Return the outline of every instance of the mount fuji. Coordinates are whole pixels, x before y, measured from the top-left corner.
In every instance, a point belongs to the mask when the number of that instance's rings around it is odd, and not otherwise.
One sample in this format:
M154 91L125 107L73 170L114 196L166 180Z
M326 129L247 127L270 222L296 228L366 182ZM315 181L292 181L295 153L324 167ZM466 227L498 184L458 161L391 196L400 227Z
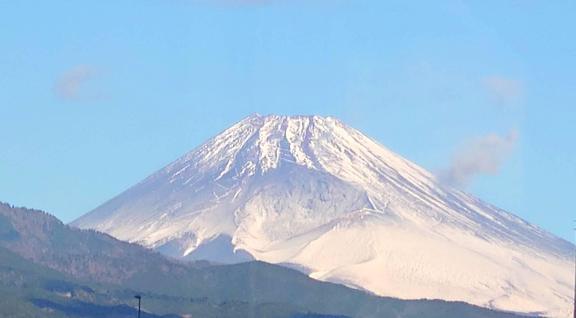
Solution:
M73 222L74 226L102 231L122 240L139 243L173 257L192 260L203 259L225 263L234 263L253 259L294 267L317 279L345 284L380 295L408 299L434 299L457 300L495 309L555 317L568 317L571 312L573 280L573 245L509 213L458 190L441 184L432 174L389 150L360 132L331 117L309 116L267 116L251 115L126 191Z

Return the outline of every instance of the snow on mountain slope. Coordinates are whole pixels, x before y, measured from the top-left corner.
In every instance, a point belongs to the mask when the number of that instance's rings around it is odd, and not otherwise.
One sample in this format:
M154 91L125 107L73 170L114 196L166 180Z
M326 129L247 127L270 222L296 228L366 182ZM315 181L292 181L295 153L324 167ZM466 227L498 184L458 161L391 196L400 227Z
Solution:
M554 317L568 317L572 298L572 245L515 216L462 192L440 185L431 174L334 118L314 116L264 116L253 115L243 120L158 172L74 222L77 227L97 229L124 240L140 243L174 257L189 259L205 258L223 262L238 262L253 258L297 267L315 278L347 284L382 295L409 299L432 298L463 301L496 309L544 314Z

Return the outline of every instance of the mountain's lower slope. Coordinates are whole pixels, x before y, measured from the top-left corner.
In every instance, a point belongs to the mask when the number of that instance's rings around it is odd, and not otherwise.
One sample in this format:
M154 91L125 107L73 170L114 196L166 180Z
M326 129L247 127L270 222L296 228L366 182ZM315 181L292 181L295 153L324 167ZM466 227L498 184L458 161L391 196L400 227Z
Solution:
M185 264L169 260L140 246L119 241L101 233L70 228L46 213L0 204L0 317L68 317L109 318L135 316L134 295L139 294L143 296L144 317L195 317L242 318L246 317L297 318L395 317L400 318L512 318L520 316L493 311L462 303L430 300L406 301L376 296L335 284L319 282L291 269L259 262L230 265Z
M231 262L253 259L295 267L318 279L342 283L371 291L379 295L409 299L434 298L464 301L491 308L523 312L538 312L555 317L567 317L572 300L572 271L573 245L513 215L457 190L443 186L431 174L335 119L315 116L250 116L158 172L74 222L75 226L100 230L120 239L141 244L175 257Z

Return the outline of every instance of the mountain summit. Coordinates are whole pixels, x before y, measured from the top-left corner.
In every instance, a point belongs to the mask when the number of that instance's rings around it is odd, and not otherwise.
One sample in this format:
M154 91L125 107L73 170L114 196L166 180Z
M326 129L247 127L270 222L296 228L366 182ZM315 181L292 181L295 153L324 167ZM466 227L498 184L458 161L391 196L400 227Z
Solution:
M463 301L491 308L561 317L569 315L572 298L572 245L517 217L460 191L441 185L433 175L352 128L331 117L309 116L265 116L253 115L241 121L126 191L75 221L72 225L103 231L123 240L139 243L174 257L230 263L253 259L295 267L318 279L342 283L382 295L408 299L431 298Z

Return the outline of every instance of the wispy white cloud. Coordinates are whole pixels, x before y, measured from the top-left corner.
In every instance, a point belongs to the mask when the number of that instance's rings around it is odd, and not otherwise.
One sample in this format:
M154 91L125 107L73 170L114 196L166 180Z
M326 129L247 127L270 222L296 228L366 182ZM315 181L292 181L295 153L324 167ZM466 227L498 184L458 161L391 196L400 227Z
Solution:
M504 104L512 104L520 101L524 93L524 89L523 84L520 80L518 80L496 75L497 76L489 76L482 79L482 83L487 90L491 97L493 98L498 102Z
M97 71L95 68L88 65L78 65L64 72L57 80L55 86L55 93L59 98L67 100L76 100L93 99L98 96L86 91L87 83L94 79L97 75Z
M494 175L498 173L501 167L513 150L517 142L518 138L518 133L514 130L503 136L495 134L491 134L471 140L458 150L454 155L450 166L438 173L439 180L445 184L457 187L466 187L477 175Z

